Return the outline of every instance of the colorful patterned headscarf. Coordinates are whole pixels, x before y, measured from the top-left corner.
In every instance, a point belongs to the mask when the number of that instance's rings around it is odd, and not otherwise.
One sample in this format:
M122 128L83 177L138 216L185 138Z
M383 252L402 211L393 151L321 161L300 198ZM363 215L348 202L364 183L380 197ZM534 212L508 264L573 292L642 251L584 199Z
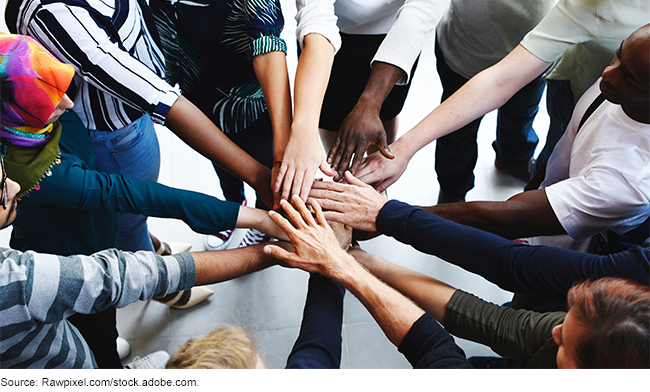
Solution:
M63 97L71 82L74 75L74 69L72 65L61 63L32 38L25 36L0 33L0 77L1 81L0 92L0 130L4 136L8 132L13 135L36 134L42 133L46 123Z

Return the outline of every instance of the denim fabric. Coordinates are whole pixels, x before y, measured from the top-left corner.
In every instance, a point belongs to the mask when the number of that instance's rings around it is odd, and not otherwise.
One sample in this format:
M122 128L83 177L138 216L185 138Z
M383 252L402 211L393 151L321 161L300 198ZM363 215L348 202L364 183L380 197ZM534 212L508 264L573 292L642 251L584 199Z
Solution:
M570 81L566 80L548 80L547 95L547 110L550 120L549 128L546 139L546 142L533 167L531 173L533 175L542 167L546 164L555 146L564 133L571 119L574 108L574 99Z
M271 168L273 161L273 133L272 126L268 112L264 112L251 126L242 131L234 133L226 133L226 136L247 153L265 166ZM224 169L213 163L216 172L219 178L222 191L226 200L239 203L243 202L244 198L244 184L242 180L234 176ZM260 209L269 210L260 197L257 193L255 207Z
M157 181L160 167L160 149L153 122L148 114L145 114L128 126L112 132L97 131L93 130L89 131L93 144L99 169L109 174L116 173L122 174L127 178L152 181ZM120 214L119 220L120 226L116 248L127 251L136 251L141 250L154 251L149 234L145 216L134 214Z
M533 155L539 140L532 126L545 85L544 81L540 76L524 87L498 110L496 140L493 144L497 160L501 163L508 166L515 166L529 161ZM473 171L478 157L477 134L482 117L454 132L437 140L435 162L435 167L441 189L452 198L464 198L467 192L474 187L474 176ZM437 60L437 67L443 88L442 102L448 98L469 80L450 69L436 40L435 52Z

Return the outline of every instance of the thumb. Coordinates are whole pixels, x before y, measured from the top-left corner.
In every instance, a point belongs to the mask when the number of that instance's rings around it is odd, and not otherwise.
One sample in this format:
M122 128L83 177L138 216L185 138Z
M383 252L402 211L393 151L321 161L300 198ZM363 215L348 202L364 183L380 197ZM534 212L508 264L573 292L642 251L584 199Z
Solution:
M385 158L389 159L393 159L395 158L394 154L390 151L390 148L387 142L385 133L380 136L380 139L377 144L381 153Z
M293 258L292 257L292 253L287 251L280 247L276 245L272 245L271 244L264 246L263 250L265 254L269 255L279 260L284 261L288 261Z

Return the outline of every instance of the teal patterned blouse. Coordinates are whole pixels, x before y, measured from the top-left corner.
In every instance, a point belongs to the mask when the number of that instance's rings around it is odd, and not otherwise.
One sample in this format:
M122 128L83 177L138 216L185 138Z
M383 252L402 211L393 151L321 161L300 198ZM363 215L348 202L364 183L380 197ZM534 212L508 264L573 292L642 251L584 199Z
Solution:
M252 64L253 57L274 51L286 51L286 44L280 36L284 23L279 0L149 0L160 36L166 61L166 79L171 84L179 84L184 96L196 105L225 133L238 132L245 129L267 110L260 84L255 75Z

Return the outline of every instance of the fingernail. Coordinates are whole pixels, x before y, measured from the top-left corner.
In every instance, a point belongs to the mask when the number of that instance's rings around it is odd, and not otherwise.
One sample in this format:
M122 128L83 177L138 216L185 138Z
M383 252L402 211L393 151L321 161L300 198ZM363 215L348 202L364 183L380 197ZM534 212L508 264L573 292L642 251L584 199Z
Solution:
M273 209L275 211L277 211L279 209L279 205L278 204L274 204Z

